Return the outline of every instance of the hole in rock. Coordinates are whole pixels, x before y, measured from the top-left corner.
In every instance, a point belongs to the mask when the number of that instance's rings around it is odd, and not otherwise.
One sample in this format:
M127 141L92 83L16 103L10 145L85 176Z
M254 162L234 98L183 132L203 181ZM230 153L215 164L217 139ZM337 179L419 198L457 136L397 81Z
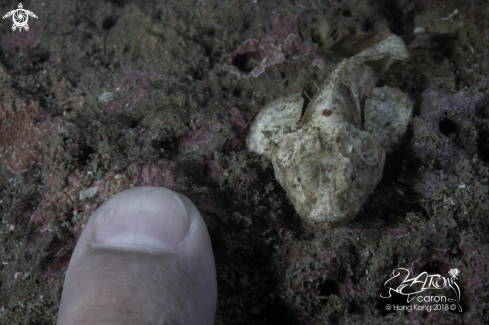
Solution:
M132 128L136 128L139 124L139 121L137 120L130 120L129 124L129 128L134 129Z
M232 92L233 96L233 97L238 98L242 97L241 96L241 89L237 88L235 88L235 90L234 88Z
M38 54L37 53L38 61L35 63L43 63L48 61L50 57L50 53L46 51L47 52L42 52Z
M158 150L163 157L169 156L167 155L169 154L173 154L177 153L177 139L168 138L157 142L156 141L154 146L156 150Z
M366 21L362 23L361 27L362 31L367 32L371 32L373 30L374 26L372 22L368 20L366 20Z
M448 119L449 118L444 118L439 124L439 128L440 132L446 136L448 136L455 133L456 135L457 131L457 128L454 122Z
M330 316L329 317L329 324L331 325L335 325L340 324L340 320L338 316L336 315L332 315Z
M426 272L431 275L432 274L440 274L441 272L439 262L435 260L435 261L428 262L421 267L419 271L420 274L424 272Z
M103 21L102 26L103 30L110 30L111 28L115 26L117 19L113 17L108 17Z
M339 287L337 282L332 280L327 280L319 286L319 292L321 296L328 297L332 295L339 295Z
M96 152L95 151L92 146L85 146L81 148L79 157L78 161L82 164L80 165L88 165L88 163L90 159L90 155Z
M479 139L478 140L478 153L480 158L484 160L489 162L489 132L485 131L486 132L482 131L478 134Z
M260 53L258 52L247 52L249 53L240 54L236 55L233 59L232 64L244 72L247 73L251 72L255 67L259 66L261 62L262 61L258 59L260 55Z
M312 30L311 35L311 39L313 43L318 45L320 47L324 46L320 32L317 30Z
M111 2L118 6L119 7L123 7L130 1L126 0L112 0Z

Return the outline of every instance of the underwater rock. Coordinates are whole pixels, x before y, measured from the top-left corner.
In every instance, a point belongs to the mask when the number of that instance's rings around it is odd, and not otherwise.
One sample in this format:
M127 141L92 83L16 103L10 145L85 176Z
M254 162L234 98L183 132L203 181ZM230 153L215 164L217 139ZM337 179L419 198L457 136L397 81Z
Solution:
M226 66L229 72L245 78L256 77L264 73L266 68L273 65L278 64L288 59L296 59L308 55L312 48L310 44L304 41L298 36L297 29L297 16L290 17L286 17L276 13L273 13L268 20L271 29L266 38L260 40L253 38L248 39L241 43L236 51L236 55Z
M79 196L79 200L85 200L85 199L94 197L98 192L98 188L96 187L91 187L84 190L80 191Z
M371 94L367 99L365 105L365 131L372 133L383 146L387 153L395 150L401 143L402 137L406 134L411 115L413 104L409 96L397 88L386 86L382 87L374 88Z
M386 150L393 151L407 130L412 108L412 103L407 96L397 89L384 87L374 91L374 86L384 72L394 60L404 60L408 58L406 46L400 38L391 34L383 41L340 63L328 78L325 84L312 100L304 115L301 129L298 117L302 111L302 101L298 100L297 94L277 100L269 104L257 116L251 127L247 142L250 150L271 157L277 179L289 195L297 211L303 219L308 221L336 223L352 219L380 180L382 176Z
M413 137L409 146L412 163L420 163L424 167L411 175L406 175L405 179L411 183L414 191L428 199L432 197L436 190L445 187L451 192L459 190L458 186L463 186L464 190L471 188L471 198L475 201L484 191L481 187L486 186L487 178L487 169L484 165L489 159L489 96L486 92L478 92L474 93L463 91L452 94L447 94L434 90L428 89L421 94L421 99L419 117L413 118L412 125ZM447 184L441 186L444 178Z
M49 135L55 122L60 118L58 117L53 120L46 120L46 116L51 113L41 111L38 105L29 101L13 88L7 87L3 87L0 91L0 165L9 169L14 173L19 174L30 169L39 163L43 162L47 153L42 143ZM37 120L42 120L42 116L45 119L40 123L36 123ZM51 154L54 156L54 150Z

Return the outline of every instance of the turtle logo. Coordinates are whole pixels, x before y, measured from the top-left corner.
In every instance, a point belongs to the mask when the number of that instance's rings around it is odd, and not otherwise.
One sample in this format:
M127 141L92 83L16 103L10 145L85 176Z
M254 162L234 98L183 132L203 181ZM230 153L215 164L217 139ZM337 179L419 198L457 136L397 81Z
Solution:
M28 17L30 16L37 19L38 17L32 12L28 10L23 9L23 5L19 2L18 9L10 11L5 15L2 18L4 19L13 16L13 21L12 30L15 31L18 27L19 31L21 31L23 27L27 32L29 29L29 27L27 23L28 21Z

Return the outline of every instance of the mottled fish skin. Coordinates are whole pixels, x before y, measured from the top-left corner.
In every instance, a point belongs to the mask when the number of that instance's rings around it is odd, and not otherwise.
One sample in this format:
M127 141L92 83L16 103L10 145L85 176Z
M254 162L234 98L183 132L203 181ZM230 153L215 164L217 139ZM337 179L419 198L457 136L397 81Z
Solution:
M302 106L294 95L276 100L265 107L258 115L253 123L248 139L249 150L271 158L277 180L288 193L297 211L304 220L334 224L350 220L354 217L382 177L386 150L392 151L399 145L401 137L406 133L412 110L412 103L407 96L397 89L386 87L374 91L375 84L394 60L404 60L408 58L408 52L401 38L391 34L385 40L366 49L351 58L343 60L330 75L324 84L312 100L304 115L301 126L299 122ZM280 115L276 107L285 107L287 114ZM389 100L382 104L382 96Z
M267 104L258 114L255 118L251 126L249 135L247 138L247 144L250 151L267 156L271 159L271 153L273 149L282 139L285 134L298 130L304 100L300 93L295 93L286 97L280 98Z

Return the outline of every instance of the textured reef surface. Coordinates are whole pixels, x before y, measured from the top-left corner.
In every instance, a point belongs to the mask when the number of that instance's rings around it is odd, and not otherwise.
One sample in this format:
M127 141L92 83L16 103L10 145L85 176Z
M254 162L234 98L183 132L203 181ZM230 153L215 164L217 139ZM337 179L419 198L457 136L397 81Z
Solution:
M22 3L39 18L29 20L29 31L12 32L12 20L3 19L0 29L0 324L55 324L65 272L77 239L91 214L112 195L134 186L163 186L188 196L200 210L210 232L216 262L219 297L215 324L484 324L489 322L489 23L489 6L482 1L335 0L325 1L234 1L200 0L160 1L151 0L53 1ZM300 118L340 63L392 36L398 35L407 48L409 59L393 62L374 86L380 89L399 89L413 101L412 119L404 137L391 137L366 123L364 129L396 144L395 149L386 150L384 167L379 180L351 220L332 225L302 220L291 198L276 179L272 160L248 150L245 139L262 108L284 97L301 109L292 118ZM426 310L433 302L418 302L419 310L392 310L388 306L409 306L404 295L395 294L387 299L384 284L398 267L408 269L415 277L425 272L449 278L449 271L457 268L461 310ZM391 99L379 92L359 102L374 107L371 119L381 119L379 113ZM432 288L423 295L454 297L452 291ZM1 14L17 8L18 2L1 1ZM300 124L290 126L286 133L304 127ZM334 117L328 108L322 117Z

